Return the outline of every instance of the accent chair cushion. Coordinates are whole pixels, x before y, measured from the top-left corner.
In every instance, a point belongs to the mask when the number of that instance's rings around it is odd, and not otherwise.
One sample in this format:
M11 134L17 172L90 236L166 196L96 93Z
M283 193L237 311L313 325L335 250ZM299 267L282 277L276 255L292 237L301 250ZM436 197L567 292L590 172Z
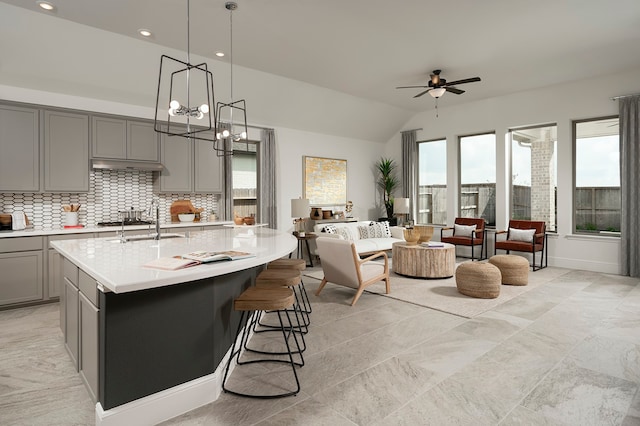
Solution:
M521 229L509 228L509 240L512 241L532 242L534 235L536 231L535 229Z
M471 238L473 233L476 229L476 225L462 225L454 224L454 235L457 237L467 237Z

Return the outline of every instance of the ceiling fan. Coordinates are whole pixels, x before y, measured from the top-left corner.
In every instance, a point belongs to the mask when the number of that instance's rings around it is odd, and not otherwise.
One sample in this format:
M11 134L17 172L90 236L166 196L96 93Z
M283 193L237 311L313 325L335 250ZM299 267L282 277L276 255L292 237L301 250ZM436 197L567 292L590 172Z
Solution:
M410 86L406 86L396 87L396 89L413 88L427 88L423 91L414 96L415 99L427 93L428 93L434 98L439 98L446 92L450 92L459 95L465 92L465 91L452 86L481 81L480 77L475 77L448 82L443 78L440 78L441 70L434 70L432 74L430 75L431 79L428 83L428 85Z

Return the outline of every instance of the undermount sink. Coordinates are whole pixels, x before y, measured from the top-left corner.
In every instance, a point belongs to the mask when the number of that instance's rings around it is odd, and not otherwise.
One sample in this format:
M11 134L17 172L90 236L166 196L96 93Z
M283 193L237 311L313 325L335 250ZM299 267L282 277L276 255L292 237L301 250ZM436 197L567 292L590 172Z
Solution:
M129 242L151 240L155 240L155 234L146 234L144 235L125 235L124 242ZM185 238L185 234L171 233L160 233L160 240L174 238ZM108 239L111 242L121 242L121 237L112 237Z

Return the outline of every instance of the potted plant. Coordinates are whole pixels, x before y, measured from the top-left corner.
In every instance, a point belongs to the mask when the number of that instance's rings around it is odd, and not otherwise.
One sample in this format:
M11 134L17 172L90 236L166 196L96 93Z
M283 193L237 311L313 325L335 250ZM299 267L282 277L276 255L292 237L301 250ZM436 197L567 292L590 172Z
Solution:
M381 157L379 161L375 165L378 175L378 186L381 190L383 195L383 201L388 218L393 218L393 193L400 183L396 175L396 169L397 165L394 159Z

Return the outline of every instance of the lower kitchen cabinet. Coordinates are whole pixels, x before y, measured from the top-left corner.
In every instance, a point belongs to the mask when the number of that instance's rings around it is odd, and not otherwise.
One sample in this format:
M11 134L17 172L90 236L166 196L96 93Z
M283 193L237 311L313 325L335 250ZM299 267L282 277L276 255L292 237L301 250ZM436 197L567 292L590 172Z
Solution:
M63 283L62 261L63 256L54 249L49 249L47 253L47 280L48 298L59 298L61 294Z
M79 372L91 396L93 402L97 402L98 392L98 333L99 309L80 291L79 296L80 332L80 353Z
M78 371L79 363L80 318L79 317L79 289L65 276L64 309L64 341L65 347L71 358L77 372Z
M20 237L18 238L8 238L0 240L0 296L0 307L8 306L43 300L43 242L42 237Z

